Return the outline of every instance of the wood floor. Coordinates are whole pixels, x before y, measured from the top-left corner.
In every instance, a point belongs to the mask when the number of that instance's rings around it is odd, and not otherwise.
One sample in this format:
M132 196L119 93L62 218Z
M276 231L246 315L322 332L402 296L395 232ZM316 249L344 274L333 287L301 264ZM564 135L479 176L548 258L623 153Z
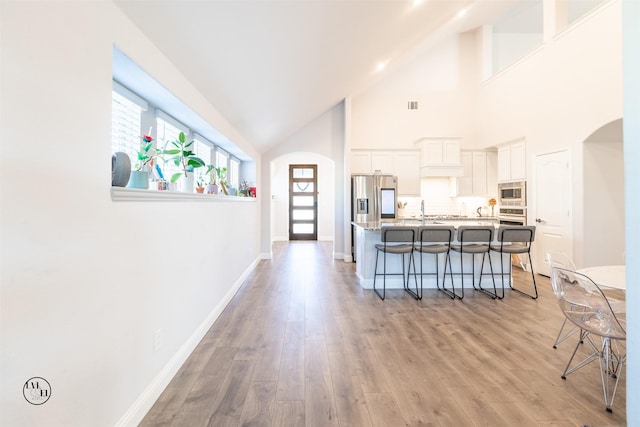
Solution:
M561 373L576 342L573 338L553 350L552 344L563 318L546 277L537 276L540 297L537 301L509 290L504 300L495 301L469 289L463 301L453 301L436 290L428 290L420 303L401 290L387 291L387 300L381 301L372 290L363 290L356 282L354 264L332 260L330 244L319 242L276 243L273 259L261 262L143 420L141 426L520 426L626 426L625 375L621 379L612 414L605 411L597 361L561 380ZM521 271L516 280L524 287L530 282L530 276Z

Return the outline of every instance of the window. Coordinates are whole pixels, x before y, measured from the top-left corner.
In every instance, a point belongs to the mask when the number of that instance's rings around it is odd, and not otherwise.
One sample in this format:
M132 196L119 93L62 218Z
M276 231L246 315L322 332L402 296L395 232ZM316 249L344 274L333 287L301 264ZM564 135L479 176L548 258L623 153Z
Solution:
M227 183L229 183L228 178L229 174L228 173L228 167L229 169L228 161L229 157L227 153L217 148L216 153L216 161L215 163L216 167L227 168Z
M112 91L112 139L111 146L112 154L119 151L126 153L130 158L132 168L135 168L137 161L137 153L140 148L140 144L141 114L143 110L140 106L126 98L118 92Z
M238 190L240 186L239 174L239 170L240 162L234 158L229 159L228 182L230 186Z
M169 122L170 120L176 122L168 116L160 111L156 111L157 135L158 147L161 149L167 149L176 148L172 146L171 142L179 139L180 132L184 132L188 135L188 129L179 127ZM176 166L173 162L161 161L160 164L165 180L169 180L173 174L182 172L180 166Z
M205 165L209 165L212 164L212 159L213 145L208 141L200 136L196 134L195 139L194 146L193 150L197 157L198 157L204 161ZM204 168L199 168L196 172L196 179L200 180L204 183L208 183L208 177L202 176L206 171L206 167Z
M496 74L525 56L543 43L543 0L520 0L498 22L494 23L492 30L492 51L493 61L492 66L493 74Z

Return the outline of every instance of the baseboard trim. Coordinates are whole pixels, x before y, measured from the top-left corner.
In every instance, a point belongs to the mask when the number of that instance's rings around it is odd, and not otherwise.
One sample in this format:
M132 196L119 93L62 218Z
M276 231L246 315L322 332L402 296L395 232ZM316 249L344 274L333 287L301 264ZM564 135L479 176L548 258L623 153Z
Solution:
M214 308L206 318L169 361L120 419L115 425L117 427L134 427L139 424L184 363L235 295L251 272L255 269L261 259L256 258L251 264L236 281L223 298Z

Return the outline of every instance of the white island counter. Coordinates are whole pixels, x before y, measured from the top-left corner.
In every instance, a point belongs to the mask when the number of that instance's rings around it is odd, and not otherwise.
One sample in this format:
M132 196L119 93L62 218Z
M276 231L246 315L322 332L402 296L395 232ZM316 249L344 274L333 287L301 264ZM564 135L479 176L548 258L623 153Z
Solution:
M381 227L394 226L418 226L423 223L419 220L401 220L386 222L352 223L355 227L355 244L356 274L362 287L368 289L373 289L374 268L377 251L375 245L381 243ZM497 230L499 223L495 218L462 218L454 220L425 220L424 225L448 225L457 228L462 225L466 226L487 225L494 226ZM458 289L462 282L461 276L456 274L460 272L460 253L452 251L450 253L454 285ZM490 255L497 288L502 286L500 255L492 251ZM402 272L401 256L387 254L387 272ZM388 276L386 280L386 289L403 289L404 285L400 276ZM435 255L424 254L422 264L425 271L431 273L435 272ZM435 275L424 275L423 280L423 288L437 288ZM463 257L464 273L472 273L472 255L467 253ZM482 255L475 255L475 284L478 285ZM440 282L441 285L444 266L445 255L438 255ZM483 279L483 288L489 288L493 286L490 275L486 275ZM465 288L472 288L471 275L464 275ZM420 261L418 252L413 252L417 270L420 271ZM509 271L510 256L505 255L505 271ZM486 259L483 274L490 274L488 258ZM380 274L382 271L382 259L383 255L381 252L378 268ZM510 285L511 276L505 276L505 288ZM382 276L378 276L376 287L382 287ZM450 287L449 270L447 266L447 287ZM406 256L405 266L408 266L408 256ZM421 277L417 276L418 286ZM409 285L413 287L413 278ZM453 243L458 243L457 236Z

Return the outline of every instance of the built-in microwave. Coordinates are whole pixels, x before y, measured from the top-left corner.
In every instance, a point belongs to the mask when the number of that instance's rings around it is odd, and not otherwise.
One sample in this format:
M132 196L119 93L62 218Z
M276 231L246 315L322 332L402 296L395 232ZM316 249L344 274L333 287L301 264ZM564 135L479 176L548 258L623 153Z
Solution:
M526 181L518 181L520 182L502 183L498 184L498 190L500 201L500 206L526 206Z

